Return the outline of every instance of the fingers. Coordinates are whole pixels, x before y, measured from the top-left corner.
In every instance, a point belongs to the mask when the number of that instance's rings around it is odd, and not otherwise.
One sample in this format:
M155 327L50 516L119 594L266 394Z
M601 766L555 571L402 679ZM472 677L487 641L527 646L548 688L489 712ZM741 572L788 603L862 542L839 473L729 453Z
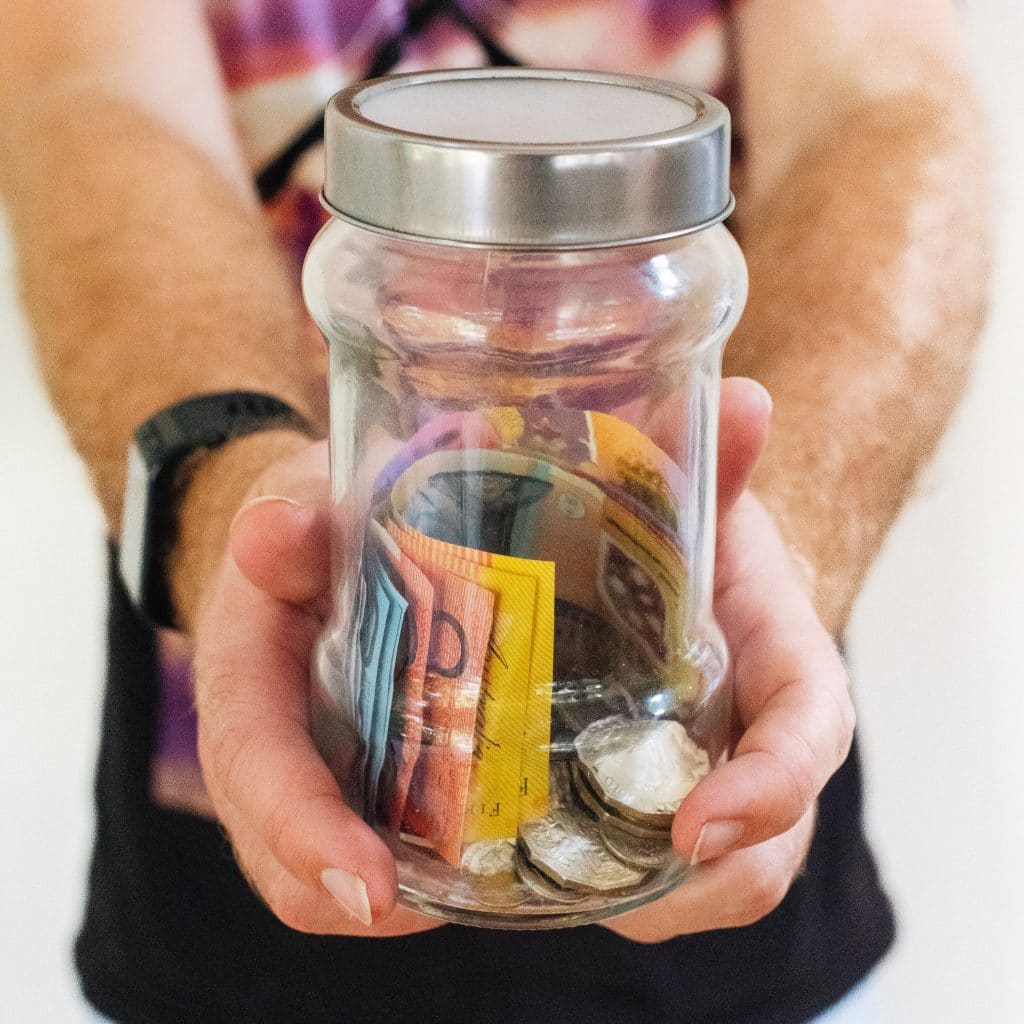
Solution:
M397 440L380 429L369 430L362 461L345 498L332 517L327 442L311 445L291 458L278 462L260 478L253 497L236 515L229 534L229 549L238 568L251 583L274 598L301 606L316 602L324 615L331 572L332 531L336 553L361 547L359 532L368 512L374 482L379 472L400 446Z
M348 909L356 918L378 921L394 910L397 883L394 860L381 839L344 804L334 777L315 749L308 733L308 664L319 621L297 607L275 600L251 585L228 559L205 614L197 640L196 697L199 721L199 751L205 779L216 809L229 828L234 842L249 851L258 841L289 876L306 889L323 893L323 872L340 870L348 880ZM253 879L262 893L268 881L256 875Z
M679 935L749 925L768 915L779 906L803 866L814 828L815 810L812 806L792 829L759 845L731 853L698 868L680 888L652 904L605 922L606 926L626 938L641 942L662 942Z
M845 669L832 642L820 623L790 564L788 555L769 517L753 497L743 497L721 529L721 573L715 607L716 615L729 643L738 718L744 730L731 760L712 771L684 800L673 823L673 841L678 851L697 864L786 832L802 819L827 781L848 754L854 722Z
M293 929L324 934L398 935L437 926L437 922L407 910L396 910L397 877L393 859L383 841L344 804L337 782L309 737L309 663L329 592L332 520L325 445L315 445L273 466L259 479L254 498L240 511L231 528L230 549L197 634L196 680L200 758L212 801L231 838L241 869L274 913Z
M808 702L770 712L744 734L733 758L716 769L690 794L673 823L673 844L695 864L709 861L727 852L757 844L787 831L804 815L842 760L836 736L839 731L830 714L825 715Z
M769 393L761 384L749 378L733 377L722 380L719 419L717 485L719 515L723 514L731 508L745 487L766 442L772 403Z
M279 920L295 930L315 934L341 934L365 937L384 937L414 933L440 927L443 922L400 907L382 921L368 926L351 913L342 902L331 897L323 886L313 889L299 882L285 870L262 842L251 833L240 827L237 832L241 838L233 843L236 860L251 886Z

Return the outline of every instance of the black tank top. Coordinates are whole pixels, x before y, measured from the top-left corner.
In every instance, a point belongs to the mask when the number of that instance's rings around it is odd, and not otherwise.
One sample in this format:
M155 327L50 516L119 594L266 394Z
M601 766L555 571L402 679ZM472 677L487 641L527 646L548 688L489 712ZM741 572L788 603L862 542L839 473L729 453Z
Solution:
M893 942L894 919L863 834L861 780L856 747L821 795L818 826L805 871L776 911L752 926L683 937L656 946L631 943L598 926L526 934L448 926L423 934L387 940L297 934L276 920L248 887L216 822L156 807L149 798L149 772L156 731L157 693L154 637L133 611L116 574L112 573L109 619L109 668L96 786L97 829L85 918L76 946L76 962L85 994L100 1011L124 1024L318 1024L471 1022L475 1024L661 1024L794 1024L808 1020L840 998L875 965Z

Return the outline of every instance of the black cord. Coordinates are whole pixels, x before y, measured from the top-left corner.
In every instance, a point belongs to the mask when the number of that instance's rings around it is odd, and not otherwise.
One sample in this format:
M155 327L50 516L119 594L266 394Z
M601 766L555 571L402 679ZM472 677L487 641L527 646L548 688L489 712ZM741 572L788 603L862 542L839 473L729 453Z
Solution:
M472 35L486 53L490 66L522 66L519 62L487 36L461 9L456 0L431 0L408 13L406 23L401 31L383 42L377 51L364 77L368 79L388 74L401 60L403 42L425 29L434 18L443 13L449 16ZM324 108L313 119L268 163L255 176L255 186L260 199L264 203L273 199L285 185L298 162L304 154L324 139Z
M490 67L516 67L523 66L520 62L490 38L461 8L457 0L442 0L440 6L446 14L472 34L487 55Z

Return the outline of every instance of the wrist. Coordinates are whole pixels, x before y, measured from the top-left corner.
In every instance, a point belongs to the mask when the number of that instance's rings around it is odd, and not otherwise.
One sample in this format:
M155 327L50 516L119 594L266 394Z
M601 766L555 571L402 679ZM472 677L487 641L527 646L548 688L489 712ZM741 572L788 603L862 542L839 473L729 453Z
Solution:
M241 506L252 494L260 476L269 466L309 446L312 438L294 429L284 428L257 432L234 439L197 457L192 467L186 469L188 480L180 497L177 538L167 564L168 581L179 627L191 633L202 606L205 594L224 556L231 522Z

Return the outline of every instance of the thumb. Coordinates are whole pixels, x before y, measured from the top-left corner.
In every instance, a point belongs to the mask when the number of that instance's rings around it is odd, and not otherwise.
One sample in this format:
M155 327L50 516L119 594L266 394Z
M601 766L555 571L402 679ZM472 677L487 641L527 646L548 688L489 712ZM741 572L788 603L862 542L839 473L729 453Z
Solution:
M717 486L719 516L724 515L732 506L742 492L766 443L772 403L769 393L761 384L749 378L729 377L722 381L720 401Z
M235 563L248 580L268 595L298 605L307 604L326 591L330 576L330 486L328 474L326 444L318 443L268 468L258 480L253 496L236 514L229 531L229 551Z
M327 590L330 577L330 515L328 507L300 502L281 495L264 495L248 502L236 515L229 532L229 551L235 563L247 579L266 594L295 605L307 605Z

